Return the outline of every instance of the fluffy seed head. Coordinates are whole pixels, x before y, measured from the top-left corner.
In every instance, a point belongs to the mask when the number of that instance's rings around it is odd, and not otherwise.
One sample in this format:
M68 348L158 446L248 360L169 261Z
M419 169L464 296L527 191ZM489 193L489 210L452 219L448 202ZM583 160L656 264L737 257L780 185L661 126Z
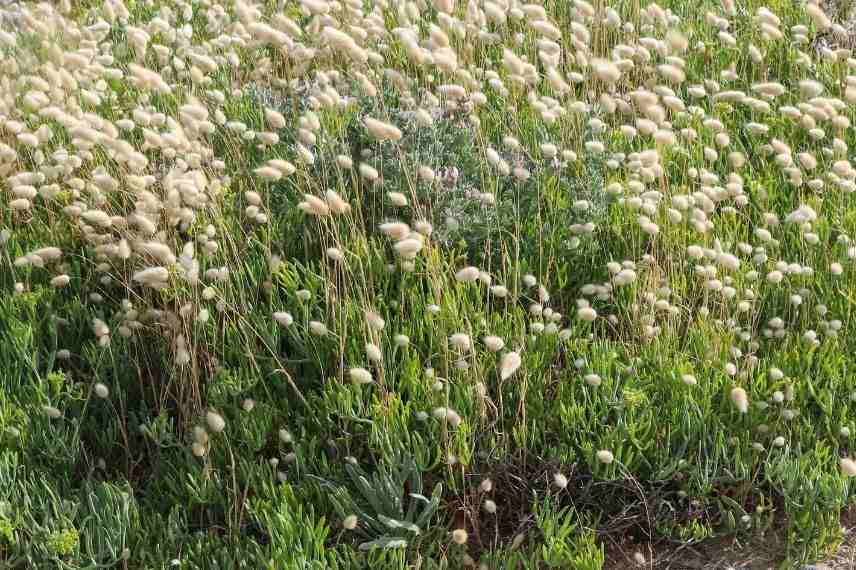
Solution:
M458 528L460 529L455 529L452 533L452 539L455 544L462 545L466 543L468 539L468 534L466 530Z
M372 376L370 372L364 368L358 367L354 367L349 370L349 374L352 382L355 384L361 385L368 384L373 382Z
M206 414L206 423L210 431L217 433L222 432L225 428L226 423L223 417L218 413L210 409Z
M500 377L503 381L513 375L519 368L521 364L521 358L519 352L508 352L502 356L500 364Z
M599 450L596 454L597 460L604 464L611 464L614 460L614 456L612 452L608 450Z
M459 414L450 408L444 407L438 407L433 410L432 415L437 419L446 422L454 428L458 427L462 420Z
M293 316L288 312L274 312L273 315L274 320L279 324L286 327L290 326L294 321Z
M503 339L497 336L493 336L489 335L484 337L483 341L486 347L493 352L497 352L502 349L506 345Z
M748 395L744 389L740 387L736 387L731 390L730 397L733 404L739 412L744 414L748 412L749 402Z

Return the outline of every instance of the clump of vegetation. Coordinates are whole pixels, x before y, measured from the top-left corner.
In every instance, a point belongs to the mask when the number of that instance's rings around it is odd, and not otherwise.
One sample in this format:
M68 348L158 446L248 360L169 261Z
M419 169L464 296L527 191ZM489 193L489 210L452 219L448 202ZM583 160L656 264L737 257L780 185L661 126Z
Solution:
M9 7L0 24L0 566L229 568L604 567L606 537L639 544L634 563L651 565L649 544L686 545L723 537L751 538L782 530L786 565L819 558L841 539L840 516L853 500L856 381L851 313L856 286L856 172L852 156L856 69L846 12L810 1L625 2L482 0L62 0Z

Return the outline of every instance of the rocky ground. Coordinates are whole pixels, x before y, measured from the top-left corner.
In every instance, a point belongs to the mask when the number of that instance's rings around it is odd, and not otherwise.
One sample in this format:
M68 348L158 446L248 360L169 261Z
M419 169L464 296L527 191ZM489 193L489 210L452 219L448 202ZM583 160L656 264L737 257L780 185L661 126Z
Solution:
M654 570L779 570L786 545L784 536L773 534L756 539L750 542L739 542L732 540L710 541L700 545L688 545L677 547L640 548L638 544L615 543L608 546L605 570L638 570L645 567ZM844 535L842 543L833 555L822 562L807 566L800 570L856 570L856 509L852 509L842 520ZM638 551L645 555L646 565L641 566L633 559Z

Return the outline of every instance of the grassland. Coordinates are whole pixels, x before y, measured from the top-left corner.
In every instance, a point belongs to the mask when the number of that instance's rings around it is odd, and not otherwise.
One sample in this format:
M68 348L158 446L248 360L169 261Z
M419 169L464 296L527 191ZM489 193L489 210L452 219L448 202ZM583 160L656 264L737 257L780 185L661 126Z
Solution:
M12 7L0 23L0 564L12 568L267 569L605 568L606 546L619 540L639 568L658 567L652 553L728 541L752 544L776 536L783 568L823 558L842 540L841 515L853 505L856 361L852 315L856 293L856 173L852 161L856 73L849 6L775 0L730 2L434 1L69 0Z

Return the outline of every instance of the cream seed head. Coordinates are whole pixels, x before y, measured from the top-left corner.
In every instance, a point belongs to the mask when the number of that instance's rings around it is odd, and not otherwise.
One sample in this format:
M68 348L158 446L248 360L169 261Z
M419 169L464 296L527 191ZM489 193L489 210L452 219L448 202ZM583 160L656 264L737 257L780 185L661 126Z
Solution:
M508 352L503 355L500 361L499 371L501 380L505 380L512 376L519 368L522 362L519 352Z
M328 332L329 332L327 327L325 324L318 321L309 321L309 329L312 334L320 337L327 336Z
M273 315L274 320L279 324L286 327L290 326L294 321L294 320L291 314L287 312L274 312Z
M403 207L408 206L408 201L407 197L403 194L398 192L388 192L387 196L389 200L394 206Z
M377 313L373 311L366 311L365 314L366 323L370 326L369 327L377 331L382 331L385 326L385 322L383 318Z
M586 322L592 322L596 319L598 315L594 308L589 306L586 306L578 308L577 313L578 318Z
M740 413L744 414L748 412L749 406L749 399L745 390L740 387L736 387L731 390L730 395L731 400L734 406Z
M462 352L467 352L471 349L472 345L471 339L469 335L462 333L456 333L451 335L449 339L451 345L456 349Z
M468 539L468 534L466 530L458 528L452 531L452 539L455 544L459 545L463 545L467 543Z
M58 288L64 287L69 284L71 279L68 275L63 274L52 278L50 282L53 287Z
M608 450L600 450L596 452L596 457L599 462L607 465L611 464L614 460L614 456L612 452Z
M223 417L218 413L210 409L206 414L205 419L209 430L215 433L220 433L225 429L226 423Z
M362 385L369 384L373 382L373 378L370 372L364 368L357 367L349 369L349 374L351 381L355 384Z
M402 131L393 125L376 119L371 117L366 117L364 120L364 125L371 135L374 138L379 141L399 141L402 137Z
M353 530L357 527L358 523L358 519L356 515L352 514L345 517L342 522L342 527L346 530Z
M504 340L497 336L488 335L483 338L483 342L488 349L493 352L497 352L503 349L505 345Z
M439 407L434 409L432 415L437 419L448 423L451 427L456 428L461 424L462 418L455 411L450 408L444 407Z
M369 360L373 362L378 363L383 360L383 355L381 349L376 345L372 343L366 343L366 354Z
M468 283L477 281L479 277L479 272L478 268L470 266L471 267L466 267L458 271L455 275L455 279L460 282Z
M601 385L603 380L602 380L601 376L597 374L592 373L590 374L586 374L583 378L586 384L591 387L595 388Z
M406 335L400 334L396 334L393 338L393 342L397 347L402 348L408 346L410 343L410 338Z

